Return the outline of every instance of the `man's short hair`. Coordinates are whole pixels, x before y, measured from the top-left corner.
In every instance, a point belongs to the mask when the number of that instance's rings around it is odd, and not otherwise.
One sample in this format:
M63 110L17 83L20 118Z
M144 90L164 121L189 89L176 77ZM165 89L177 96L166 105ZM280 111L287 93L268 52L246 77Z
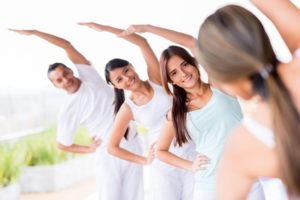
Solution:
M64 64L62 63L54 63L50 65L49 65L47 73L48 79L49 77L50 72L54 71L56 68L60 66L66 69L68 69L72 71L71 69Z

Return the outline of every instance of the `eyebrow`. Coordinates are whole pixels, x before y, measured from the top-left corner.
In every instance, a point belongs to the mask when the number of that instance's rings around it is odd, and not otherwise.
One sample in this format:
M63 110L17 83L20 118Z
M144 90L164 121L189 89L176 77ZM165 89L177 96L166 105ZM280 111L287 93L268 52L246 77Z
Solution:
M186 63L187 63L184 59L180 64L180 66L182 66Z
M122 71L123 74L125 71L128 67L129 66L125 66ZM118 76L113 80L117 82L120 77L121 76Z
M186 63L188 63L184 60L180 63L180 67L181 67ZM170 74L177 69L174 69L168 72L168 74Z
M118 76L113 80L117 82L118 82L118 79L120 79L120 76Z

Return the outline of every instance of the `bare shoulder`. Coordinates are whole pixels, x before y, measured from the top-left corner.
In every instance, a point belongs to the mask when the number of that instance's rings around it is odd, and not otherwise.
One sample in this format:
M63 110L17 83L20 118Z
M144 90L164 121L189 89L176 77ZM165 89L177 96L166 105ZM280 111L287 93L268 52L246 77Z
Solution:
M126 102L124 102L121 106L118 112L117 112L115 121L128 121L133 120L133 114L130 107L128 106Z
M228 161L232 161L230 165L236 166L236 169L243 171L252 176L268 176L266 175L273 176L277 173L276 166L278 165L275 150L268 147L259 140L252 134L251 134L243 124L241 124L235 128L229 138L227 143L225 147L224 156L225 159L228 159ZM238 165L235 164L238 163ZM255 163L255 165L252 164Z

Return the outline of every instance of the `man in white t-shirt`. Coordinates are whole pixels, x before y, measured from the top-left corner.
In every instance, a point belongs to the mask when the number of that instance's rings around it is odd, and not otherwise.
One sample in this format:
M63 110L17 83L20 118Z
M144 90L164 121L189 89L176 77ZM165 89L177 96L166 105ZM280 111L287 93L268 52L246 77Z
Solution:
M142 170L141 166L136 165L112 156L108 154L105 147L108 139L108 135L113 124L114 116L114 110L113 106L114 96L113 90L104 81L99 75L95 69L87 59L73 47L69 41L50 34L35 30L21 30L9 29L15 32L26 35L33 35L43 39L65 50L69 58L77 68L79 76L75 77L72 70L62 63L55 63L49 66L48 71L48 77L55 87L64 90L69 94L59 114L57 134L56 138L58 143L58 147L63 150L76 153L94 153L97 149L98 160L97 171L100 178L99 185L100 200L143 199L143 185L140 178L142 175ZM81 145L72 143L79 124L85 126L88 130L93 139L90 145ZM136 141L133 145L132 141L124 141L123 144L128 150L135 151L139 151L139 146L135 145ZM138 192L127 193L129 187ZM123 180L123 179L126 179L126 185ZM101 145L101 148L97 148Z
M74 76L74 74L72 70L62 63L55 63L49 66L48 71L48 78L56 88L64 90L69 94L60 112L58 122L57 140L59 148L66 151L78 153L90 153L95 151L105 136L109 131L114 119L112 106L114 98L113 91L102 79L86 58L74 48L70 42L62 38L46 33L35 30L12 30L18 33L26 35L33 35L41 38L55 45L64 49L70 59L75 65L78 71L79 77ZM93 142L88 146L73 144L74 135L79 125L84 125L93 137Z

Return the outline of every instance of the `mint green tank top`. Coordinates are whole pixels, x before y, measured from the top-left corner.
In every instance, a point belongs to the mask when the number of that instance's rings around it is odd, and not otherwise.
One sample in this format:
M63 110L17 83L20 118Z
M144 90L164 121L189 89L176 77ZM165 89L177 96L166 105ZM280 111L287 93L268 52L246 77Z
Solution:
M207 104L200 109L192 111L187 113L187 128L190 135L192 139L196 145L196 152L204 154L210 159L210 163L205 170L199 170L195 175L195 190L206 191L215 191L216 185L216 169L220 160L223 149L226 141L231 131L241 120L243 116L242 115L241 109L237 99L227 95L216 89L212 89L213 94L211 98Z

